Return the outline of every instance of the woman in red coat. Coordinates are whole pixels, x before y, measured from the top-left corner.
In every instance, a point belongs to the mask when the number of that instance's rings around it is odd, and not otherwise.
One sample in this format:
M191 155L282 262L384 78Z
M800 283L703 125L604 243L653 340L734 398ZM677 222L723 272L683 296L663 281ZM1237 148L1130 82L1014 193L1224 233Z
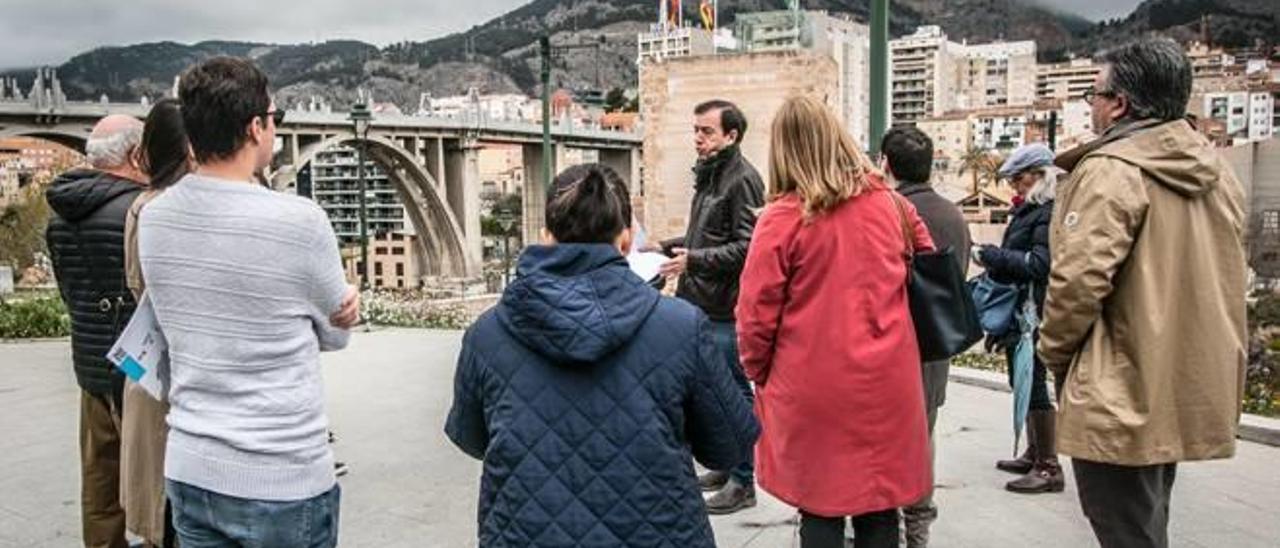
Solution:
M856 547L898 547L898 508L920 499L930 486L929 455L918 350L907 301L903 216L914 226L916 251L933 250L931 236L911 205L888 189L829 108L812 98L793 98L782 106L772 126L770 200L756 226L741 281L737 320L742 365L757 387L755 408L763 429L756 452L760 487L801 510L801 547L842 547L845 516L852 517Z

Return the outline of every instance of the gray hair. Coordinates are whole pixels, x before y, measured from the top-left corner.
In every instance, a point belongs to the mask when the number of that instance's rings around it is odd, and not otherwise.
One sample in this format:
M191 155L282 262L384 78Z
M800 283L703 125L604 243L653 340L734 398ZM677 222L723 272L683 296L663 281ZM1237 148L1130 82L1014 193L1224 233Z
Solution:
M1032 204L1042 205L1054 200L1056 197L1056 191L1060 176L1066 172L1054 166L1048 166L1040 168L1035 168L1030 172L1038 172L1043 175L1027 193L1026 200Z
M90 164L96 169L108 169L115 168L125 165L129 159L129 154L140 146L143 134L143 128L139 126L127 128L102 137L90 137L86 143L86 156Z
M1184 117L1192 89L1192 66L1182 47L1169 38L1143 38L1101 53L1096 60L1110 67L1107 85L1111 92L1126 97L1129 105L1128 119L1141 119L1176 120Z

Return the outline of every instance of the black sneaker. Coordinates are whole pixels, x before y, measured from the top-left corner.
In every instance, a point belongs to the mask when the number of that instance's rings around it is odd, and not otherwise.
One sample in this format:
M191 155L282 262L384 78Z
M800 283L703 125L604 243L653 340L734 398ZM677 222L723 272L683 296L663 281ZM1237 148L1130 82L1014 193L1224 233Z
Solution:
M756 505L756 499L753 487L745 486L730 478L724 487L706 500L707 512L712 515L724 515L733 513Z
M698 477L699 486L702 491L707 492L720 491L730 479L728 472L716 471L709 471Z
M349 471L347 466L345 462L335 461L334 464L334 472L336 477L342 477L346 475Z

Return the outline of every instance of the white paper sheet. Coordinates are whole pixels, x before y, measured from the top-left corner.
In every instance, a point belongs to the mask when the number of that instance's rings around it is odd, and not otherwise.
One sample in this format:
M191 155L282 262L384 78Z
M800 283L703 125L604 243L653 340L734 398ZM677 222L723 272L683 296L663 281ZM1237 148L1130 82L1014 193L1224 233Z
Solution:
M631 270L644 281L648 282L653 280L658 277L660 268L664 264L670 259L659 253L633 253L627 257Z
M149 300L148 296L144 293L130 321L107 355L108 359L130 379L140 385L154 398L161 401L166 400L169 376L168 346L157 322L154 309Z

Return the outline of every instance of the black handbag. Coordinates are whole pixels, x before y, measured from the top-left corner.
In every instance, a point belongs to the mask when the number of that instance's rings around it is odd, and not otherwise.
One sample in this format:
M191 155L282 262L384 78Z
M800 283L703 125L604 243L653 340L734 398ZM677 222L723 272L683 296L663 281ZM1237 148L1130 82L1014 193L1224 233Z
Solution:
M908 219L900 197L891 193L901 224L905 243L903 256L907 262L909 305L922 361L927 362L944 360L966 351L984 337L977 310L966 284L966 280L952 248L948 247L936 252L916 253L914 248L915 236L914 228Z

